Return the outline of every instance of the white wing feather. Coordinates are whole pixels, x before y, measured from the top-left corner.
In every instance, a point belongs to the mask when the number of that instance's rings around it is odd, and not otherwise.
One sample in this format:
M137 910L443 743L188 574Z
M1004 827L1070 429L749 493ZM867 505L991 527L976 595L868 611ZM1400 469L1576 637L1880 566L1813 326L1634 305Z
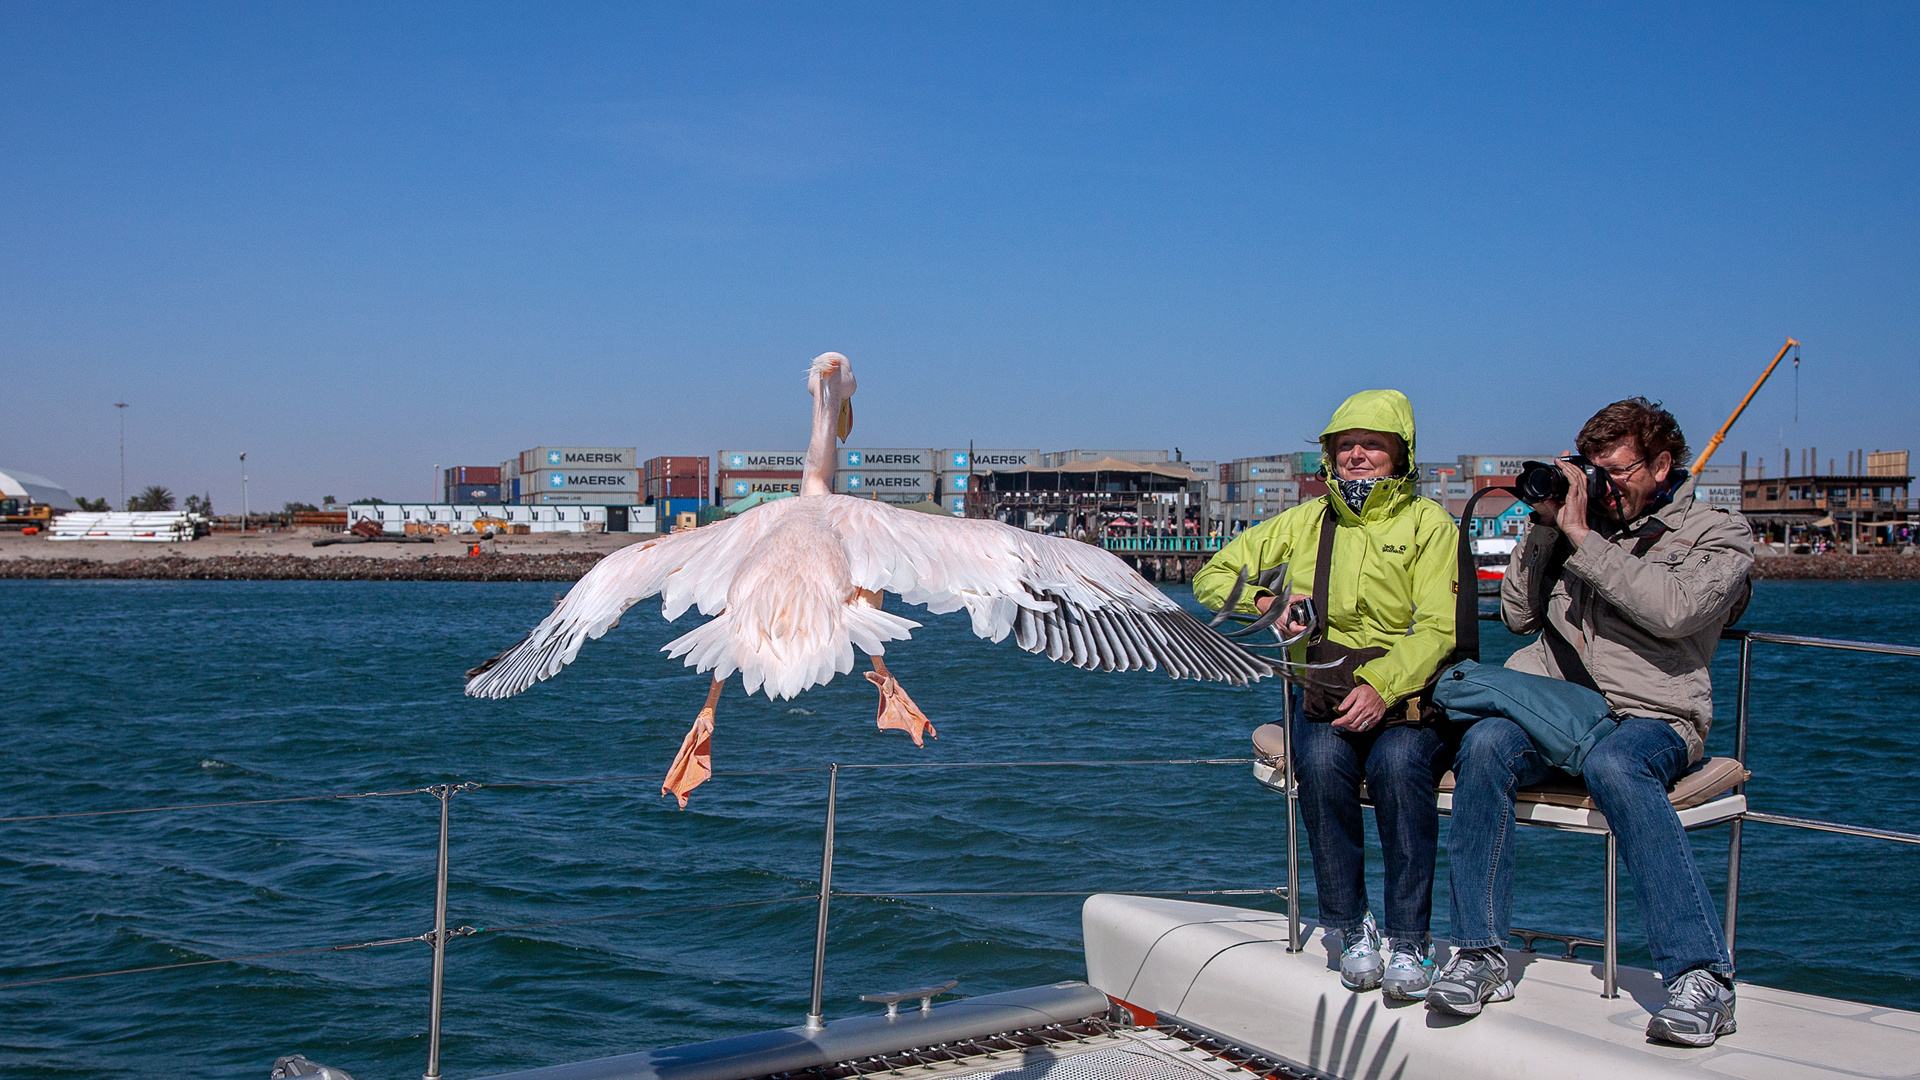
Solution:
M720 679L739 671L749 693L762 686L770 697L787 697L853 669L853 646L879 656L886 641L904 639L917 624L849 600L852 587L896 594L937 614L967 609L976 635L998 643L1012 633L1020 647L1078 667L1112 671L1165 669L1173 677L1245 683L1273 673L1268 662L1216 634L1110 553L1080 542L1033 534L995 521L936 517L846 496L824 495L771 502L735 519L627 547L599 562L522 642L469 672L468 696L510 697L571 663L584 641L604 635L632 603L661 592L663 617L671 621L692 607L717 618L667 645L667 652Z
M1166 669L1171 676L1243 683L1272 674L1271 664L1211 630L1110 552L1078 541L1035 534L992 520L944 518L895 508L876 501L838 498L829 506L848 556L853 584L866 589L899 593L903 600L937 613L968 609L975 635L998 642L1012 632L1020 648L1084 668L1103 670Z

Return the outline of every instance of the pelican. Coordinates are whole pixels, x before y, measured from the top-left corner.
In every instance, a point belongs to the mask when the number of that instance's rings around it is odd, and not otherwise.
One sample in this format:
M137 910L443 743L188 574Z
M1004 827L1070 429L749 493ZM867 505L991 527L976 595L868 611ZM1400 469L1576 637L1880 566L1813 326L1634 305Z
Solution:
M936 731L883 661L887 642L906 640L920 624L881 609L885 591L936 614L967 610L975 635L999 643L1011 632L1020 648L1081 668L1114 671L1165 669L1170 676L1243 684L1275 672L1270 663L1214 632L1108 552L1075 540L1042 536L995 521L931 516L831 491L836 445L851 433L855 377L847 357L830 351L813 360L806 380L813 399L812 432L799 496L763 504L729 520L626 547L598 562L521 642L467 672L467 696L506 698L556 674L575 658L584 642L606 634L630 605L659 593L668 622L694 607L712 618L661 650L712 677L709 692L662 785L685 808L688 793L711 776L711 737L723 684L737 672L745 691L783 700L854 670L856 646L872 661L865 677L879 689L878 728L905 730L918 746Z

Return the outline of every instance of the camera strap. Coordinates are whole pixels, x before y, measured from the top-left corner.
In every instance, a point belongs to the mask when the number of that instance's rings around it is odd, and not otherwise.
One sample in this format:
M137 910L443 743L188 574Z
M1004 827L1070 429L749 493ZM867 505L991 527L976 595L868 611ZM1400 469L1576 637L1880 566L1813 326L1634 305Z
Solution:
M1553 624L1546 614L1545 602L1571 554L1571 546L1563 533L1556 543L1541 576L1541 593L1542 629L1541 636L1565 680L1598 692L1599 688L1576 648ZM1651 520L1646 530L1640 534L1630 552L1633 558L1643 558L1667 530L1666 525Z
M1488 487L1475 492L1469 497L1462 512L1458 528L1455 629L1455 651L1445 664L1449 665L1463 659L1480 660L1479 612L1477 563L1473 553L1470 528L1475 507L1481 498L1489 493L1518 494L1512 487Z

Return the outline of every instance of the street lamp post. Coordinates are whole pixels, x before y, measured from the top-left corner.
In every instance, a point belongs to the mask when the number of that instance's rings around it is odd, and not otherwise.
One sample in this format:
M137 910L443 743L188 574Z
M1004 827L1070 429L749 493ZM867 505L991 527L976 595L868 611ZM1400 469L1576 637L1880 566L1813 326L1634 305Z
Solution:
M120 402L114 403L119 417L120 494L120 510L124 512L127 508L126 503L124 416L124 411L128 403Z
M247 486L248 478L245 469L246 452L241 452L239 456L241 471L243 503L243 511L241 529L243 535L246 531L248 516L248 497Z
M429 504L437 502L438 489L440 482L440 467L436 462L432 467L432 474L433 478L430 484L429 498L426 500Z

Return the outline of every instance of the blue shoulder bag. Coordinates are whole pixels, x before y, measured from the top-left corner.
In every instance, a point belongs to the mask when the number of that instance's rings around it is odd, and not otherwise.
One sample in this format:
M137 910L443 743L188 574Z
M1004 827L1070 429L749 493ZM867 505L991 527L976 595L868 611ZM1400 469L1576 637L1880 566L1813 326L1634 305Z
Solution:
M1503 717L1522 727L1545 762L1578 777L1588 752L1618 727L1618 719L1601 693L1568 681L1462 660L1442 674L1433 690L1433 700L1446 710L1450 720L1467 723L1490 717Z

